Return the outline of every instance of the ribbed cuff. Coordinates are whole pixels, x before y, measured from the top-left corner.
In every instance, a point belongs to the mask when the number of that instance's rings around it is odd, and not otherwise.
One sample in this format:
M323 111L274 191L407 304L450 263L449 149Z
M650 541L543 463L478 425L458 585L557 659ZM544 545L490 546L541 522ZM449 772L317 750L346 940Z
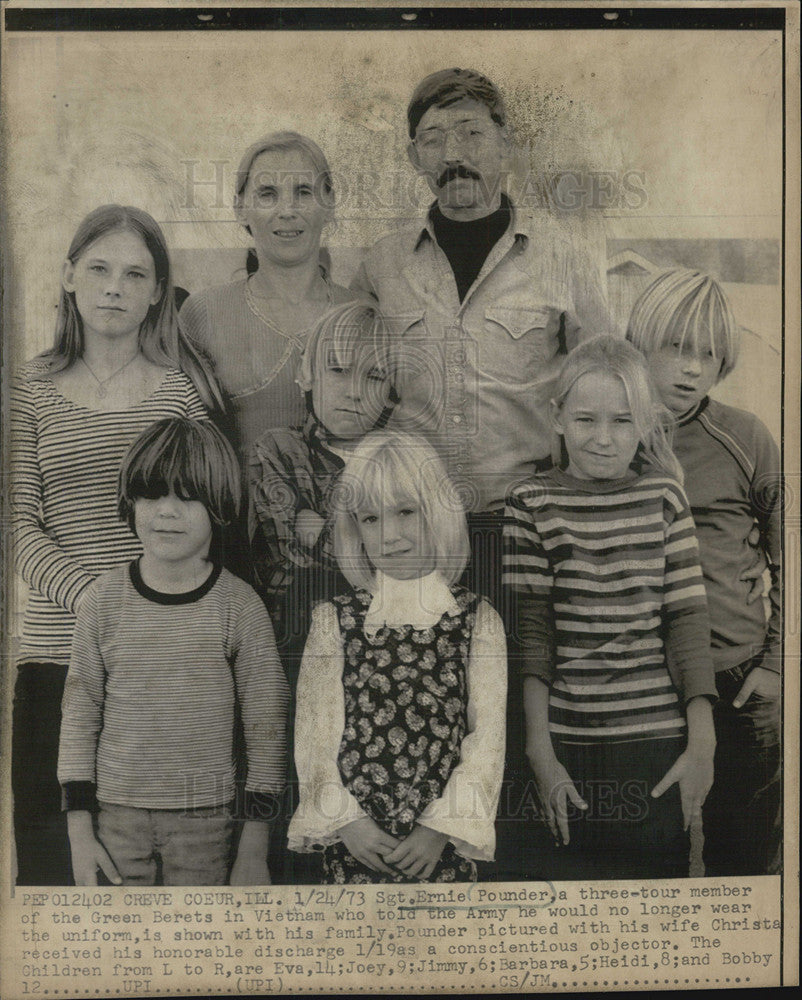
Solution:
M92 584L94 582L94 578L82 571L76 571L74 578L64 584L60 603L75 615L76 613L76 605L79 599Z
M83 811L98 812L98 806L95 782L85 781L72 781L62 784L62 811Z

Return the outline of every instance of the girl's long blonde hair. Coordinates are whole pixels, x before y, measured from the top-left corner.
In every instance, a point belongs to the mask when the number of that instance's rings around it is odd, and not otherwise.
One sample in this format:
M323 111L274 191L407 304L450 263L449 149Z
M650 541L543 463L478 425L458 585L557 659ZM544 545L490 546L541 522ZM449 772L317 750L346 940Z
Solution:
M376 431L367 434L351 454L344 468L332 501L334 511L334 551L342 573L353 586L371 591L375 580L375 569L369 560L362 543L358 522L359 511L366 509L381 509L384 505L409 500L420 507L435 555L435 568L439 570L448 584L456 584L468 562L469 542L465 512L441 460L432 445L421 436L402 432Z
M662 404L652 382L645 357L631 344L614 336L598 336L582 343L572 350L566 358L557 381L554 403L561 409L571 389L583 375L595 372L603 372L619 378L623 384L636 430L640 441L635 458L641 464L666 473L682 483L683 471L671 447L674 420L669 410ZM560 437L558 453L554 455L555 464L561 465L565 463L564 442Z

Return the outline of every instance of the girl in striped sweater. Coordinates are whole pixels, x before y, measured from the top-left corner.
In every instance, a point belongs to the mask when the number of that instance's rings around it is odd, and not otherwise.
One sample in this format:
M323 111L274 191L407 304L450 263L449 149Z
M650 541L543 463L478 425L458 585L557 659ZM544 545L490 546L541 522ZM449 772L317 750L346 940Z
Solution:
M122 458L134 438L152 422L166 416L206 417L208 409L220 405L220 394L203 359L187 344L178 330L168 252L162 231L151 217L139 209L106 204L90 213L77 228L64 263L54 346L23 367L12 394L11 433L13 545L17 569L30 588L19 648L13 724L12 775L19 884L60 885L69 884L69 852L56 770L61 701L76 613L91 583L101 573L138 555L140 543L116 516L116 480Z
M561 441L560 464L513 490L506 513L504 577L517 603L527 751L547 827L518 846L525 871L552 879L675 877L688 875L690 821L698 816L711 783L714 745L711 704L716 695L709 649L709 627L693 522L680 483L682 473L666 439L664 413L655 395L641 354L617 338L599 337L578 346L566 359L551 406L553 426Z

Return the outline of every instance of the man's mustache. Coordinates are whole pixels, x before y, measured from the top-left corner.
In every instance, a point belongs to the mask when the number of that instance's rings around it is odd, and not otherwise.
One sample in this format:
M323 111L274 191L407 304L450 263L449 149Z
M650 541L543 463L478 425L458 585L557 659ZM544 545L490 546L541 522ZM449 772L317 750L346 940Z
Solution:
M448 182L457 178L481 181L481 177L478 173L463 165L459 164L460 165L450 166L445 169L439 177L437 181L437 186L442 188Z

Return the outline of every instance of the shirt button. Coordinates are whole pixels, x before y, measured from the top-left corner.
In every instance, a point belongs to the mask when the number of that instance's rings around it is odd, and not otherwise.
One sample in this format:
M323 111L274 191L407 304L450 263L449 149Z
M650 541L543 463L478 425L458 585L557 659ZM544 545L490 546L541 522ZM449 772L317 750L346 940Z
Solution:
M464 468L462 464L460 464L456 466L456 472L458 473L462 473Z
M455 424L457 424L461 423L462 417L458 414L454 415L452 419Z

